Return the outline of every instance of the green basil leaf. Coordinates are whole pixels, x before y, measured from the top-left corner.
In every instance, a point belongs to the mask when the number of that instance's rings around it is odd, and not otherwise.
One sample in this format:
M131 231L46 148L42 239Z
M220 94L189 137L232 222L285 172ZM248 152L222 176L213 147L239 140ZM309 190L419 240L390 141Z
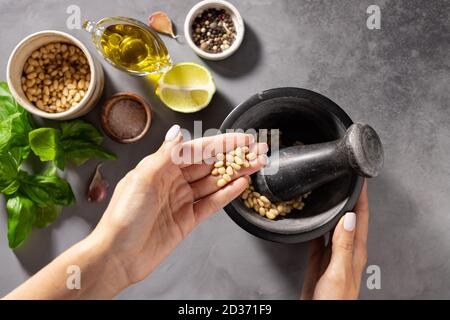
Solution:
M0 154L0 193L3 193L7 195L10 195L14 193L18 190L20 184L19 179L18 167L18 163L15 158L8 153Z
M36 212L36 217L34 222L34 226L40 228L44 228L46 227L55 221L59 216L62 210L62 207L57 205L53 205L43 208L37 207Z
M14 113L4 120L0 121L0 153L4 153L6 151L10 148L17 146L24 146L28 145L28 133L32 130L29 122L23 120L23 115L19 113Z
M13 158L17 165L18 168L22 162L29 157L30 149L29 145L27 146L21 147L17 147L11 148L8 152Z
M9 90L8 84L4 81L1 81L0 84L0 96L10 96L11 94Z
M15 100L9 90L8 86L6 82L0 82L0 120L4 120L6 119L11 115L18 112L21 113L25 113L25 111Z
M39 174L35 175L27 175L22 178L20 188L21 192L37 204L39 207L44 208L53 205L69 206L75 203L75 197L69 183L65 180L56 175L48 175Z
M12 96L5 82L0 82L0 152L3 152L11 147L20 146L26 146L28 143L28 132L32 130L32 123L30 115L18 104Z
M47 168L43 170L41 174L45 176L50 176L57 175L57 167L53 164L52 164L47 167Z
M114 160L118 157L115 154L107 151L101 146L91 142L80 140L63 140L62 145L66 159L78 166L82 164L88 160L94 158L99 158L109 160Z
M112 159L116 159L115 155L107 151L99 145L103 139L101 134L90 124L81 120L77 120L61 124L61 131L51 128L41 128L31 131L29 135L30 146L34 153L39 157L41 161L53 161L59 169L64 169L66 161L69 161L78 166L92 158Z
M103 140L102 134L91 124L81 120L73 120L75 121L65 122L61 123L61 129L62 133L61 140L77 139L78 140L88 141L97 144L101 144Z
M63 151L60 143L60 131L56 129L52 128L39 128L34 130L29 133L29 141L31 149L40 159L42 161L54 161L57 167L64 170L65 164Z
M40 228L45 228L56 220L59 216L63 208L62 206L58 205L50 205L43 208L37 206L36 214L36 218L33 226ZM46 168L41 174L44 176L57 176L57 169L55 165L52 164Z
M7 200L6 206L8 214L8 239L10 248L15 248L19 246L27 238L31 231L36 217L36 207L33 201L21 195L15 195Z

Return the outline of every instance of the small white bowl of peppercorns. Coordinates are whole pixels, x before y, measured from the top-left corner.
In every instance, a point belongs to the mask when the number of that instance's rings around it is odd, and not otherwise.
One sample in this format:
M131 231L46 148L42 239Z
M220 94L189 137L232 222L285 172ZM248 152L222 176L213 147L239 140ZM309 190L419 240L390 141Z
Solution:
M244 37L244 23L242 18L235 6L228 2L223 0L205 0L194 5L187 15L184 26L184 32L188 45L193 49L196 54L205 59L212 60L221 60L226 58L233 54L240 46Z

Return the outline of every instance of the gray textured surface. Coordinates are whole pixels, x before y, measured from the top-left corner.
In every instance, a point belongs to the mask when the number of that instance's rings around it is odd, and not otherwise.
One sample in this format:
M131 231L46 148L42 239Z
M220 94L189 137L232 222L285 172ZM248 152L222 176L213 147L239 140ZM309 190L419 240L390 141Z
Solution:
M105 163L104 172L113 185L145 155L156 149L168 128L175 122L192 129L194 120L204 120L204 128L217 127L232 108L255 92L276 86L296 86L315 90L329 97L341 106L356 120L368 122L377 129L385 145L386 165L381 176L369 183L371 214L369 244L369 264L380 265L382 273L382 289L369 291L364 285L367 275L363 276L362 298L370 299L391 298L450 298L450 232L450 160L449 62L450 58L449 1L305 1L254 0L250 1L234 1L246 21L247 35L241 48L234 56L222 62L203 62L186 46L164 37L175 62L193 61L207 64L211 68L219 91L208 109L192 115L177 114L164 107L154 96L153 91L143 79L128 76L104 64L107 77L107 87L104 97L118 91L130 90L140 93L153 104L153 124L145 140L131 146L123 146L108 140L107 145L119 154L119 161ZM296 298L302 282L306 244L291 246L269 243L255 238L239 228L222 211L201 226L146 280L126 290L118 298ZM83 18L98 19L105 16L122 15L145 20L151 11L162 10L170 13L180 30L187 12L196 0L134 1L125 0L29 1L0 0L0 73L4 79L7 58L17 42L30 33L45 29L65 30L66 9L69 4L79 4ZM7 246L6 215L1 202L0 232L0 296L8 292L72 244L86 236L98 221L106 205L86 204L84 193L88 177L96 164L94 160L76 171L68 171L69 180L77 187L78 204L66 210L54 225L44 230L35 230L27 243L13 253ZM366 8L371 4L380 4L382 12L382 30L371 31L366 28ZM83 31L68 31L89 45L89 37ZM86 118L98 124L98 109L90 113Z

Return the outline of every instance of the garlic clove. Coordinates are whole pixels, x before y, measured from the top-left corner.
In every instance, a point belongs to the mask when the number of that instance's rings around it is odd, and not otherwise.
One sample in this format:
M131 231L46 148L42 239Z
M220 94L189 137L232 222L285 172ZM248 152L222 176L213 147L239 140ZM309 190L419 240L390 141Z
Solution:
M102 201L106 198L108 191L108 187L109 187L108 183L104 180L100 170L103 163L99 163L96 168L95 171L94 175L91 182L89 186L87 197L89 202L97 202L97 203Z
M174 39L178 37L178 35L175 35L173 29L172 23L170 19L166 13L161 11L157 11L149 16L148 23L148 25L156 31L160 33L166 34L171 36Z

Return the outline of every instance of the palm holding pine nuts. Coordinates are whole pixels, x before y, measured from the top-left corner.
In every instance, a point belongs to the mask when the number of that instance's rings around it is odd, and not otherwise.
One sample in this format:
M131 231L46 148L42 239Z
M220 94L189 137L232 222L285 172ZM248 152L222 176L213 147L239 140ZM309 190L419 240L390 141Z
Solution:
M51 113L56 113L65 111L79 104L87 92L91 79L91 74L89 65L86 57L79 47L65 43L57 42L45 45L34 51L25 63L22 78L21 77L22 88L28 100L41 110Z
M243 168L250 168L250 161L255 160L257 156L254 152L249 152L249 147L245 146L243 147L239 147L234 150L227 153L226 154L220 153L216 155L216 161L214 165L214 168L211 173L214 177L220 175L221 177L217 182L217 187L222 187L231 181L231 177L236 174Z
M210 176L211 164L205 162L199 163L189 160L177 165L172 158L172 151L181 146L190 149L201 148L208 145L226 145L234 149L239 141L249 147L253 136L236 133L198 139L182 143L179 127L168 131L165 142L157 152L145 158L130 172L118 184L108 208L94 232L102 237L107 236L106 241L114 242L115 253L123 263L131 282L139 281L155 268L196 225L226 205L244 191L248 185L249 175L262 168L263 154L268 147L257 146L258 157L251 162L251 167L239 171L225 187L218 187L216 183L211 182L218 178Z

